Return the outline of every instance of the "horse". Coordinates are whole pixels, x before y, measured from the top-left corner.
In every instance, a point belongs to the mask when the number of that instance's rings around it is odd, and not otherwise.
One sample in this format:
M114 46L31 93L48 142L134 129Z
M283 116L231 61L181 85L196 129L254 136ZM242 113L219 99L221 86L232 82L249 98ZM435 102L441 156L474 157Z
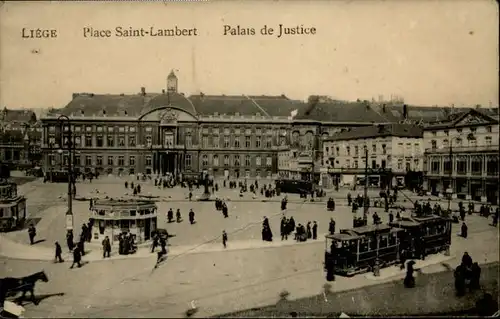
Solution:
M22 296L19 298L19 302L25 298L27 292L30 292L31 296L31 301L36 305L38 305L38 301L36 299L34 294L34 290L36 282L40 280L44 282L48 282L49 280L45 272L41 271L36 273L29 276L18 278L11 277L1 278L0 281L0 306L2 306L7 296L15 296L17 293L22 292Z

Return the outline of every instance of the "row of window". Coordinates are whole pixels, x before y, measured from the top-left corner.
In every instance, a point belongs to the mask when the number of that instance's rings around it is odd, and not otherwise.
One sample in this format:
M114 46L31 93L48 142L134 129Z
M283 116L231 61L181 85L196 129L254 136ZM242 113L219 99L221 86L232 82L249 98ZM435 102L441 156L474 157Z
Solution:
M282 129L244 128L229 128L215 127L209 128L205 127L201 129L203 134L209 134L209 132L216 134L223 133L227 135L232 134L238 135L242 134L251 135L253 134L260 135L264 134L269 135L286 135L286 129ZM71 126L73 132L81 132L83 131L89 133L96 131L97 132L105 132L112 133L116 132L123 133L133 133L137 132L137 126L95 126L95 130L93 125L87 125L85 126ZM48 133L55 133L57 129L56 128L57 126L52 125L48 127ZM153 132L153 126L147 126L143 128L145 132ZM66 125L62 128L64 132L68 132L70 127Z
M273 136L267 136L263 143L261 136L255 136L252 146L252 136L245 136L243 141L240 136L232 136L232 140L230 136L223 136L223 148L241 148L242 144L246 148L260 148L264 146L266 148L271 148L273 145ZM202 147L206 148L210 147L219 148L220 146L220 138L217 136L212 137L210 136L202 136ZM280 135L279 141L279 145L286 146L286 137Z
M435 158L431 159L430 164L430 170L432 174L439 174L441 173L448 174L452 172L452 170L458 174L462 174L465 175L470 172L472 175L482 175L484 168L487 175L494 175L498 174L498 159L490 159L486 161L486 163L483 162L483 158L478 156L472 156L469 161L465 158L460 158L456 159L454 167L452 167L452 163L448 158L444 158L441 166L441 161L439 158ZM470 161L470 171L468 165Z
M243 162L246 167L252 166L252 157L249 155L242 156L238 155L228 156L230 155L224 155L222 158L223 162L223 166L227 167L232 165L233 166L241 166ZM201 158L201 165L205 167L210 165L209 156L205 154ZM212 166L220 166L220 159L218 155L213 155L211 162ZM262 158L260 156L256 156L254 162L256 166L262 166L263 164ZM186 166L191 166L192 164L191 154L186 154ZM265 165L269 167L272 165L272 157L266 157ZM244 160L244 162L241 161Z
M89 134L84 136L84 140L79 136L75 136L73 141L76 147L126 147L137 147L137 140L135 135L128 135L130 136L121 135L117 136L111 135L106 136L106 138L102 135L97 135L95 138L95 146L93 136ZM263 148L261 147L270 148L273 146L273 136L267 136L263 142L261 136L256 136L252 144L251 136L245 136L244 140L242 141L239 136L234 136L231 140L231 136L224 136L222 142L223 148L241 148L243 141L244 148ZM220 139L216 136L202 136L202 147L207 148L209 147L220 148ZM165 146L172 146L174 143L174 136L170 134L166 134L164 140ZM190 147L193 145L191 134L186 134L185 139L186 147ZM147 135L144 140L144 144L148 147L152 145L152 135ZM56 145L56 136L49 136L49 145ZM280 137L279 142L282 146L286 145L286 137ZM63 141L63 145L67 145L68 141L68 137L64 137Z
M457 128L456 130L458 134L473 133L473 134L477 133L477 128L473 127L469 128ZM491 133L492 131L492 126L487 126L486 125L485 130L487 133ZM450 132L449 130L444 130L443 132L445 136L449 136ZM438 131L433 131L431 132L432 136L437 136Z
M464 139L458 137L453 140L452 141L451 146L454 147L461 147L465 146L474 147L478 145L478 144L481 145L481 141L480 138L476 137ZM485 136L484 139L484 145L489 146L493 145L492 144L492 137L490 136ZM447 138L442 141L442 147L446 148L450 146L450 142ZM436 140L431 140L431 148L435 150L436 149L438 148L438 144Z
M115 161L115 156L106 156L106 162L104 162L105 156L97 155L94 163L93 156L89 155L84 157L85 162L81 162L82 158L77 154L74 158L73 165L96 166L102 166L106 163L107 166L136 166L136 156L128 156L128 162L126 162L125 156L121 155L117 157L117 161ZM231 157L228 155L223 155L223 166L241 166L244 159L243 166L252 166L252 157L249 155L242 156L238 155L234 155ZM209 166L210 164L208 155L202 155L201 160L201 166ZM187 167L191 167L193 163L191 154L186 154L185 159L185 164ZM211 163L212 166L220 166L219 155L213 155ZM49 154L49 162L51 166L56 165L56 158L54 154ZM145 166L152 166L152 156L145 156ZM254 164L257 166L262 166L262 158L256 155ZM266 157L265 166L272 166L272 157ZM63 155L63 165L68 165L68 155Z
M397 169L400 170L406 169L404 170L408 171L412 169L415 170L419 170L420 160L418 159L412 159L414 160L408 159L404 160L399 158L397 161ZM347 159L345 162L344 168L365 168L365 160L358 161L357 159L353 160ZM370 168L374 169L383 168L391 168L390 161L388 164L386 160L381 160L380 164L377 163L377 160L371 160L371 164ZM336 161L336 164L339 164L339 161ZM335 167L335 165L333 164L330 166ZM411 166L413 161L413 167ZM352 167L351 165L352 162Z

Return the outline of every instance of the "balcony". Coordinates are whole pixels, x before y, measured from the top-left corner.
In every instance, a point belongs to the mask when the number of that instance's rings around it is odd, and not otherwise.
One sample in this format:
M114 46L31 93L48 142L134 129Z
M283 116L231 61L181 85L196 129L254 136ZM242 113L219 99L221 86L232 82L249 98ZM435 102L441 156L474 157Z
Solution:
M499 147L498 143L497 145L492 145L470 146L452 146L451 148L451 152L454 153L472 153L485 152L489 152L493 151L498 152L499 148ZM425 150L425 154L449 154L450 152L450 147L444 147L442 148L426 148Z

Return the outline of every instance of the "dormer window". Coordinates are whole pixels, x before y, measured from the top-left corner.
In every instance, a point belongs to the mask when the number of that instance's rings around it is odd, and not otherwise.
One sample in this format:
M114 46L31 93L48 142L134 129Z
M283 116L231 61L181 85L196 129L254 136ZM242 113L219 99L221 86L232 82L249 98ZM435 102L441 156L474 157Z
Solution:
M261 115L258 111L256 114L257 117L260 117Z
M219 113L218 112L214 112L214 116L219 116Z
M81 115L84 115L84 110L80 110Z
M127 111L125 109L124 114L124 115L128 115Z
M102 114L105 115L106 115L106 110L102 110Z

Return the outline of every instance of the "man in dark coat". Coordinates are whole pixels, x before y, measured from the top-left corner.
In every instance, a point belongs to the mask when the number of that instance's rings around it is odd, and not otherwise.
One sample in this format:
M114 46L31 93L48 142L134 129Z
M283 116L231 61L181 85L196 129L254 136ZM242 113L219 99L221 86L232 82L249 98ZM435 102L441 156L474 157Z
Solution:
M226 230L223 230L222 235L222 242L225 249L227 246L228 237L226 232L224 231Z
M329 231L330 235L333 235L335 232L335 228L336 224L334 220L333 219L332 217L329 224Z
M56 264L57 262L61 263L65 261L62 258L62 249L59 243L56 240L55 245L55 260Z
M316 221L313 222L312 231L312 239L315 240L317 239L317 232L318 226Z
M170 224L173 220L174 216L173 215L173 211L171 207L167 213L168 224L169 222Z
M464 221L461 227L461 232L460 236L464 238L467 238L468 234L468 228Z
M283 240L287 239L288 235L287 224L287 220L285 216L283 216L281 220L280 226L281 240Z
M103 258L107 258L106 257L110 258L111 248L111 244L108 236L107 236L103 239L102 244L103 254Z
M34 241L36 234L36 229L32 223L29 227L28 231L30 243L30 245L33 245L35 243Z
M74 247L74 238L73 231L69 229L66 235L66 240L69 251L72 251Z
M224 203L222 203L222 211L224 218L228 218L228 210L227 205L224 201Z
M309 220L306 226L307 239L311 239L312 238L312 234L311 223Z
M176 222L179 223L183 220L182 219L180 209L177 209L176 214Z
M155 253L154 252L156 248L157 246L158 248L159 242L159 236L160 235L156 234L153 236L153 240L151 248L151 253Z
M189 215L189 220L191 225L195 223L195 214L193 210L191 209L190 208Z
M79 249L81 256L84 256L85 254L84 244L85 242L83 239L79 239L81 240L77 243L77 246Z
M473 264L473 260L472 259L468 253L469 252L464 252L462 259L462 263L461 264L467 268L471 268Z
M79 247L76 247L73 251L73 262L70 268L71 269L73 268L76 263L79 269L81 266L81 258L82 256Z

